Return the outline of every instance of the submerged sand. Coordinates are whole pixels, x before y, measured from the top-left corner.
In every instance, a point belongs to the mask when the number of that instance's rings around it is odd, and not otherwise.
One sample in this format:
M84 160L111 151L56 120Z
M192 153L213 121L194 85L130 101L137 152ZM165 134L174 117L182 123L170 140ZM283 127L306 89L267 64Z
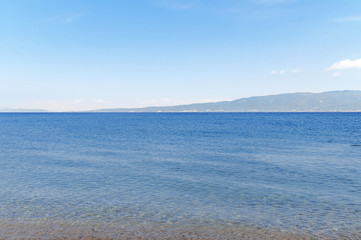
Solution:
M253 226L182 226L160 225L156 226L132 224L122 225L111 223L88 223L74 222L70 223L66 222L34 221L16 222L12 221L0 222L0 240L15 239L80 239L93 240L97 239L102 240L129 239L159 239L163 240L194 239L222 239L226 240L247 239L261 240L270 239L294 239L298 240L325 239L361 239L361 234L345 235L339 234L336 236L327 236L322 233L310 234L299 231L291 232L287 231L255 227Z

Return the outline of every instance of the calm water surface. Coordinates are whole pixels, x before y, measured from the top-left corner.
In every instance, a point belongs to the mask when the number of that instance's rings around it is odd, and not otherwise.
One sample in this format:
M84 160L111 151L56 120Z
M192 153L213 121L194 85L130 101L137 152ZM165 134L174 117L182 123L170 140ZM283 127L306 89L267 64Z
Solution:
M198 225L207 226L235 224L298 232L335 238L339 236L361 236L361 146L361 113L166 113L86 113L12 114L8 113L0 115L0 222L21 222L30 220L91 222L102 223L166 224L177 226Z

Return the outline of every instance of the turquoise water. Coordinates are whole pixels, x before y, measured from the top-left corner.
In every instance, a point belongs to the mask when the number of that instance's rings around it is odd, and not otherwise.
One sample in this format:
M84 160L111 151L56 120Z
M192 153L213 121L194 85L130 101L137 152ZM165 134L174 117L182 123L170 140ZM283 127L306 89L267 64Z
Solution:
M361 236L361 146L361 113L353 113L69 113L13 114L0 114L0 222L19 222L40 220L48 223L62 221L91 222L99 224L120 223L138 225L207 226L237 224L286 231L291 231L332 238L340 236Z

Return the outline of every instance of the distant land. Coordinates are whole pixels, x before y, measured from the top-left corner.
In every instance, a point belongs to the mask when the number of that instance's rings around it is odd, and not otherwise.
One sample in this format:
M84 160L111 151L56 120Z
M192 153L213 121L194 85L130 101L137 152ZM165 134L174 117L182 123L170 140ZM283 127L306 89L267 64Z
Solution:
M244 98L231 101L227 101L204 103L200 103L184 105L158 107L132 108L117 108L96 110L93 112L361 112L361 91L355 90L346 90L342 91L332 91L320 93L310 93L306 92L292 93Z
M47 110L41 109L32 109L16 108L0 108L0 112L47 112Z
M361 112L361 90L345 90L343 91L331 91L320 93L311 93L307 92L289 93L275 95L261 96L257 96L237 99L232 101L226 101L203 103L199 103L183 105L169 106L155 106L140 108L117 108L101 109L89 111L80 111L83 112ZM0 108L0 112L52 112L44 109L9 108Z

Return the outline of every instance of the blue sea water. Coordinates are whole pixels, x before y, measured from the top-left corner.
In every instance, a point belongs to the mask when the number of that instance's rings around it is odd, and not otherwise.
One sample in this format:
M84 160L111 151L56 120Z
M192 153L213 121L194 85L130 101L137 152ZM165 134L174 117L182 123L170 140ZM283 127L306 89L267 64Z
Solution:
M21 222L30 220L93 222L102 223L165 224L177 226L207 226L237 224L304 233L332 238L340 236L361 236L361 146L361 113L38 113L0 113L0 222Z

